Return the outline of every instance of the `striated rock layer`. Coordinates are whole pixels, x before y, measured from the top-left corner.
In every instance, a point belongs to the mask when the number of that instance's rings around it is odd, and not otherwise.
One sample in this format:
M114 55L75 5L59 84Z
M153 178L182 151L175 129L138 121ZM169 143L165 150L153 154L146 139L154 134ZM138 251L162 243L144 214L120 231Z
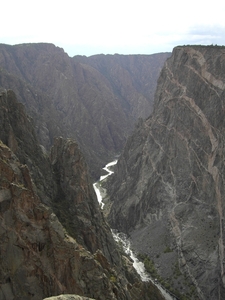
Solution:
M17 102L15 94L10 90L0 90L0 97L0 239L0 300L40 300L47 297L63 294L74 294L71 299L84 299L84 297L102 300L120 299L129 300L142 298L159 300L163 298L157 289L149 283L142 283L128 258L121 253L101 212L89 178L86 164L76 142L70 139L59 138L55 140L50 156L39 146L31 120L26 114L23 105Z
M225 106L225 48L214 46L185 46L175 48L171 57L166 62L159 78L156 92L153 114L144 122L140 122L133 134L128 140L111 179L111 209L108 219L112 227L130 234L134 246L137 251L146 254L153 260L159 274L182 295L190 299L225 299L225 256L224 252L225 238L224 218L225 172L224 164L225 154L225 120L224 116Z

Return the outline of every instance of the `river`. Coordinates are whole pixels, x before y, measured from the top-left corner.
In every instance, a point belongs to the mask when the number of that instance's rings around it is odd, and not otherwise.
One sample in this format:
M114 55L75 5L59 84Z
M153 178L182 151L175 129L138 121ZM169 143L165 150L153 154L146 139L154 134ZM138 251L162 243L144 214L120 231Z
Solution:
M133 251L132 251L130 242L126 234L117 231L112 229L112 233L115 240L116 241L121 243L125 252L125 253L129 255L133 262L133 265L137 272L140 276L142 281L151 281L158 288L165 299L166 300L174 300L178 299L172 296L158 283L153 280L146 271L144 265L141 261L140 262ZM95 182L93 185L94 189L96 193L99 204L102 209L103 209L104 205L103 200L106 190L102 188L101 189L100 182L104 180L114 172L109 168L112 166L116 164L118 160L114 160L106 165L103 169L108 172L107 174L100 177L99 181Z
M104 204L102 201L104 194L106 191L100 187L100 182L107 178L109 176L114 172L110 170L110 167L116 164L117 162L117 160L114 160L106 165L103 169L107 172L107 174L100 177L99 181L95 182L93 185L94 189L96 193L99 204L103 210Z

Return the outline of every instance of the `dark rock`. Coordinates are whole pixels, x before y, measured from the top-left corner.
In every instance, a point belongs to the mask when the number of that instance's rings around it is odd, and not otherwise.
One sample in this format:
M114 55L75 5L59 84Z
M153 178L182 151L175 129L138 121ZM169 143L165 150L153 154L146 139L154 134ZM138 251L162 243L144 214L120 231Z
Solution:
M55 175L56 181L58 184L58 192L56 196L56 199L53 205L58 216L61 221L70 234L72 236L81 244L92 253L95 253L99 248L111 263L119 264L118 263L120 259L117 251L116 246L108 225L105 221L99 207L95 192L91 183L89 175L87 171L87 166L76 142L72 140L66 140L62 138L56 138L51 151L51 161Z
M153 295L153 300L162 299L158 290L149 283L145 284L141 282L139 277L133 268L127 269L122 255L113 239L110 229L101 213L88 173L86 164L77 144L73 140L60 138L56 139L51 152L51 161L38 144L30 118L26 115L23 105L18 103L14 93L10 90L1 90L0 95L1 128L0 135L3 141L0 140L0 281L0 299L37 300L60 294L71 294L102 300L106 299L137 300L140 293L143 299L148 299L149 293ZM11 151L8 146L12 147Z
M35 180L38 194L41 198L43 203L49 204L55 197L56 189L53 178L50 161L39 144L34 128L33 120L26 114L24 106L17 101L15 93L11 90L1 89L0 92L0 140L9 147L22 163L28 166Z

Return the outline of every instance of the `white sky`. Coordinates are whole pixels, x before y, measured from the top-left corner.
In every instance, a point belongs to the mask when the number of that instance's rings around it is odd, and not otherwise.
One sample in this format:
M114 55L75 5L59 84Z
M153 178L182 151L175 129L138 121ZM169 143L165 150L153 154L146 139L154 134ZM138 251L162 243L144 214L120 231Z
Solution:
M49 42L61 47L71 56L78 55L90 55L102 53L107 54L148 54L171 51L174 46L188 44L212 44L225 45L225 0L206 1L200 0L163 0L159 1L143 0L116 0L112 1L102 0L66 0L62 1L42 0L37 1L25 0L8 0L1 3L1 16L0 43L13 44L40 42Z

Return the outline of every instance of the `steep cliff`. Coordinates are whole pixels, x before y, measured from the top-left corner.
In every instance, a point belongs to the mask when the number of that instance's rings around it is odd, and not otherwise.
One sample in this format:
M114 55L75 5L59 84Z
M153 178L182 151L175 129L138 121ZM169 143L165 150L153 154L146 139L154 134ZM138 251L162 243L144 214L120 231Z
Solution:
M109 56L99 55L92 58L82 57L71 58L61 49L51 44L42 43L38 44L25 44L13 46L0 44L0 86L14 90L18 96L18 100L23 103L34 121L40 143L48 149L52 144L55 136L74 138L78 143L85 157L93 177L98 178L101 167L116 154L120 152L128 135L131 131L136 120L140 117L145 117L150 113L153 100L153 93L160 70L169 53L145 56ZM153 78L149 84L140 84L140 78Z
M66 293L70 293L89 296L98 299L117 299L115 294L118 289L110 278L113 276L117 278L121 299L126 299L126 288L122 287L116 272L113 270L100 250L96 251L94 256L80 245L70 236L68 235L63 227L49 207L43 205L35 194L28 168L24 165L21 165L11 151L4 144L0 144L0 159L1 181L0 198L1 212L0 216L1 222L1 260L0 291L0 299L42 299L48 296Z
M48 204L55 198L56 191L56 187L51 169L51 164L44 149L40 146L34 129L34 125L32 119L26 114L24 106L17 101L15 93L12 90L0 89L0 140L12 150L15 155L19 158L20 162L27 165L32 173L33 177L34 177L38 195L42 198L42 202Z
M110 87L126 114L132 118L132 124L139 118L147 118L152 110L154 95L159 74L165 61L171 54L169 53L157 53L159 54L147 55L121 55L117 54L113 55L95 55L90 57L76 56L72 59L86 65L90 65L101 73L105 78L107 80Z
M118 264L120 260L118 252L116 250L114 241L108 225L105 221L101 212L99 206L87 169L87 166L76 142L72 140L66 140L62 138L56 138L52 148L50 157L57 184L57 192L53 206L60 220L72 237L73 237L81 244L92 253L95 253L98 249L102 251L109 261L114 264Z
M224 248L225 243L224 226L224 215L225 171L224 160L225 148L224 141L225 125L224 121L225 89L225 47L207 46L175 47L171 57L166 62L159 78L155 98L153 114L144 122L140 122L133 134L128 140L110 182L112 186L110 194L111 202L111 209L108 219L112 227L128 233L132 240L134 248L139 252L150 257L154 261L158 274L162 277L186 299L225 299Z
M147 300L149 296L156 300L163 299L156 288L149 283L142 283L128 258L121 253L101 212L97 202L84 159L77 145L72 139L56 138L49 158L47 153L39 146L31 120L26 114L23 105L17 102L14 92L10 90L0 90L0 99L0 209L0 300L39 300L51 296L63 294L74 294L73 299L82 299L82 296L97 299L122 299L127 300L143 298Z

